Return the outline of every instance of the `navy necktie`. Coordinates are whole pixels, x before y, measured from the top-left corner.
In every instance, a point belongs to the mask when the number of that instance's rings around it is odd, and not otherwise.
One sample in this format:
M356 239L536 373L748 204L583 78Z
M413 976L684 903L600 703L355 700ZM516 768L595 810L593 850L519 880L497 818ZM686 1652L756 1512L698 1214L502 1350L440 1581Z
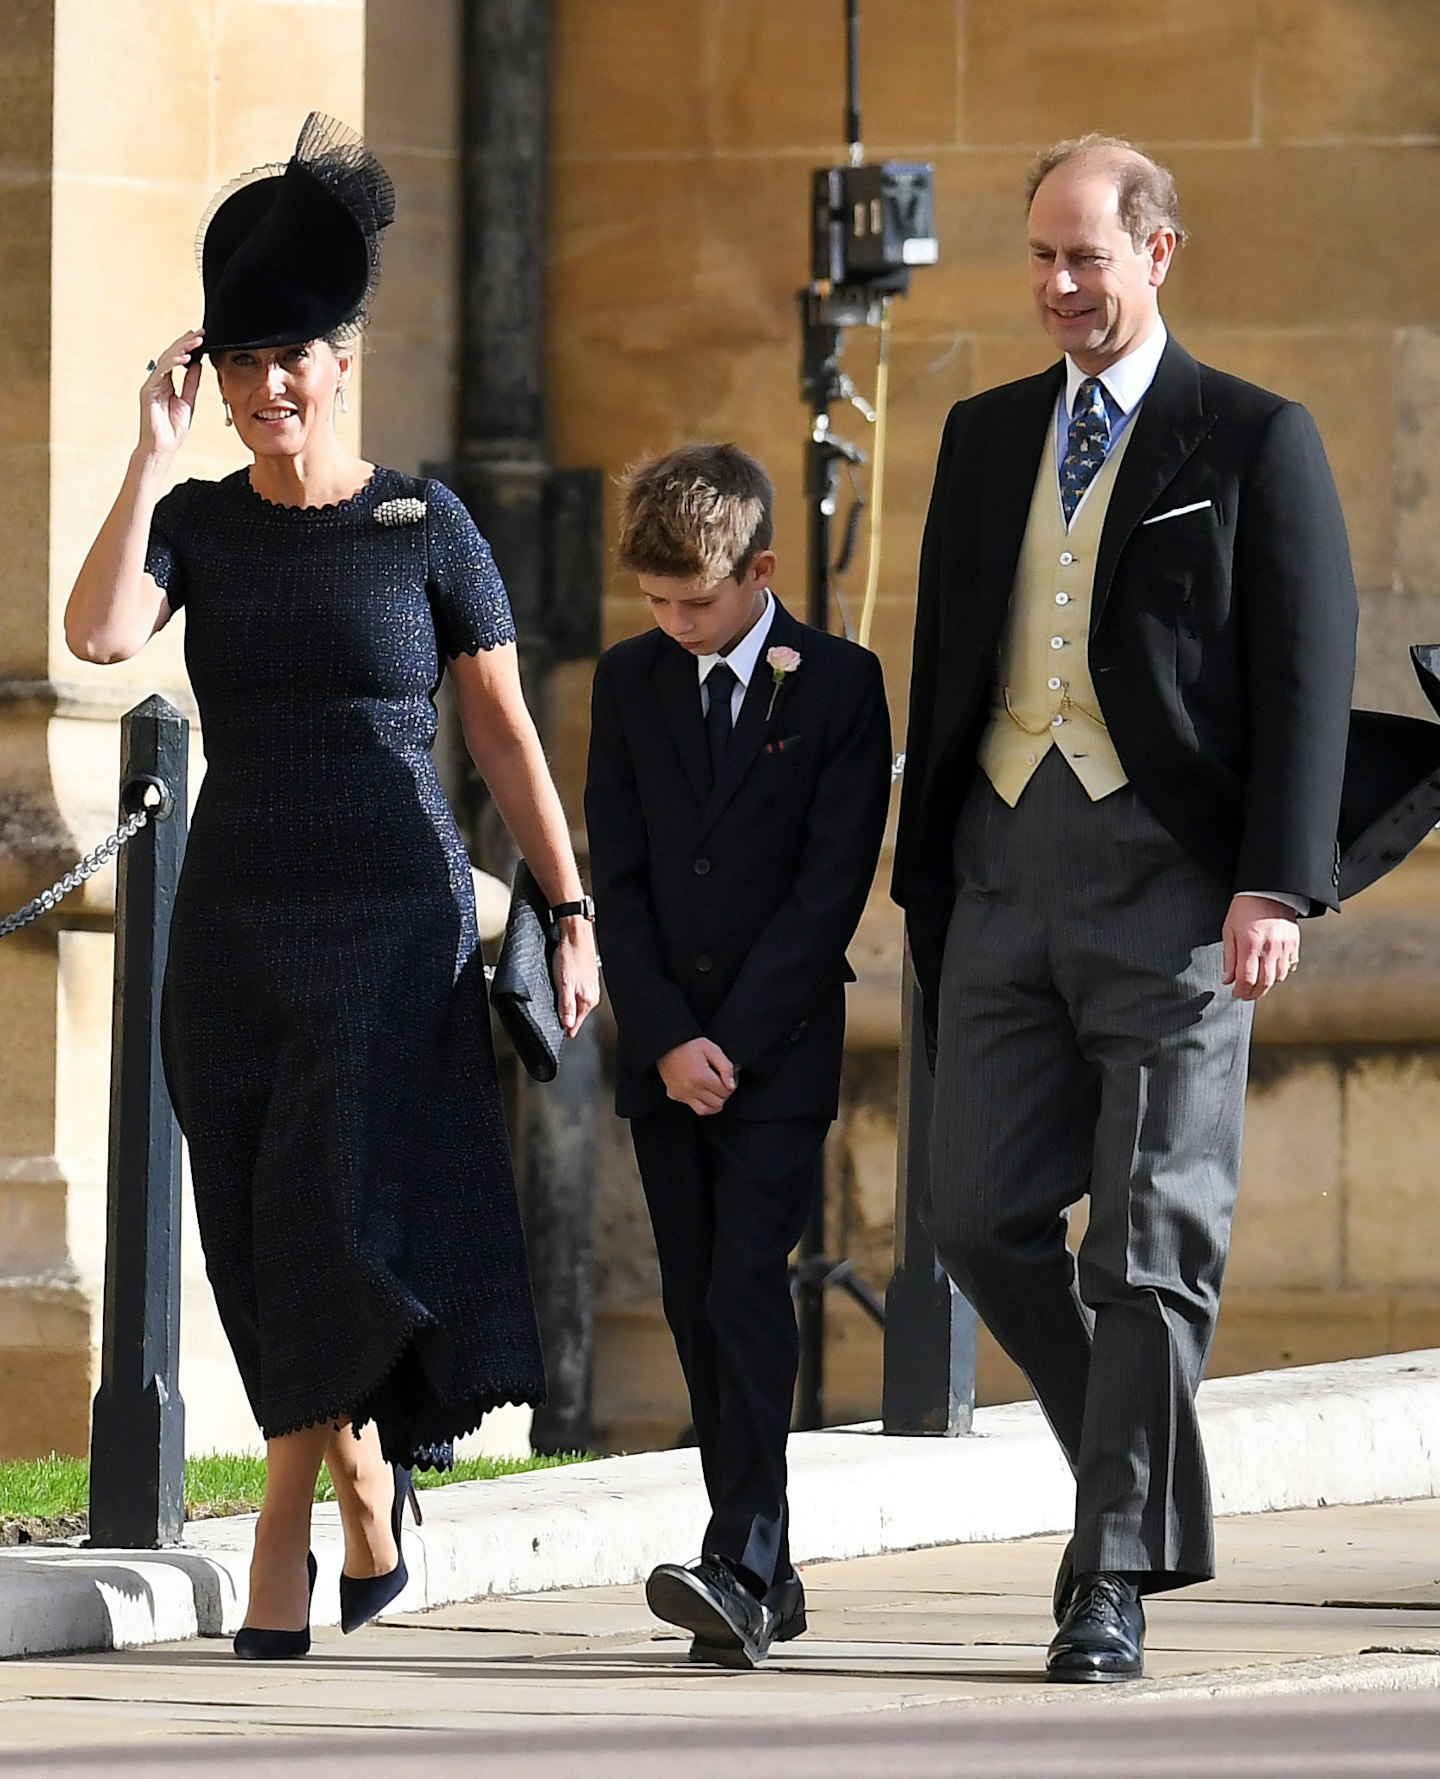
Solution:
M739 682L735 672L723 661L719 661L710 670L705 681L708 700L706 727L712 770L717 774L733 728L732 712L733 690Z
M1068 526L1085 492L1105 461L1110 445L1110 425L1102 387L1098 379L1089 377L1079 387L1072 410L1065 455L1060 469L1060 492L1062 508Z

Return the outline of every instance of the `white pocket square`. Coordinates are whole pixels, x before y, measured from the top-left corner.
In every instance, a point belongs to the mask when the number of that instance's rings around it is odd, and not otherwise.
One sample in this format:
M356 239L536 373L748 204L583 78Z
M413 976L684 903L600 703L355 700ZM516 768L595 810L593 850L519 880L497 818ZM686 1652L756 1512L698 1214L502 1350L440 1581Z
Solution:
M1208 509L1213 506L1213 501L1208 499L1172 509L1144 520L1141 527L1147 526L1188 514Z

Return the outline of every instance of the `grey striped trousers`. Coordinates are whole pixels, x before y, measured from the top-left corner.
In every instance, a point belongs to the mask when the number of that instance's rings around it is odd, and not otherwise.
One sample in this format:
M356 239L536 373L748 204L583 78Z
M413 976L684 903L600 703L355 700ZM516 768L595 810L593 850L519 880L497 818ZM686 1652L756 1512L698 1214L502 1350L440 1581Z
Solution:
M1077 1476L1075 1569L1130 1571L1149 1592L1208 1578L1214 1571L1212 1508L1194 1398L1213 1333L1237 1187L1252 1008L1222 986L1222 930L1230 891L1193 864L1128 787L1094 803L1053 748L1012 811L979 773L956 828L957 898L942 971L929 1226L944 1265L1028 1379ZM1068 1208L1089 1194L1089 1221L1076 1262L1066 1244Z

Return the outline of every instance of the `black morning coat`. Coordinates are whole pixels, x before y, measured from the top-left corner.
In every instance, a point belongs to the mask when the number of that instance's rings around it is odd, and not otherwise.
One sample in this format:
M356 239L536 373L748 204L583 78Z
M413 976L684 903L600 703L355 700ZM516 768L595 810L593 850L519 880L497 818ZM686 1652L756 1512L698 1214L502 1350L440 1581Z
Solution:
M1344 520L1318 431L1302 406L1198 363L1171 337L1133 425L1134 433L1116 475L1097 559L1088 649L1098 701L1125 772L1147 808L1195 861L1237 891L1279 890L1310 898L1317 913L1384 873L1440 820L1440 727L1405 717L1351 710L1357 605ZM932 1032L944 939L954 899L952 844L959 808L976 770L977 749L990 714L997 660L1041 454L1054 451L1054 409L1064 383L1064 365L957 403L946 422L922 549L909 720L892 893L902 906ZM1435 651L1413 651L1423 686L1436 704Z
M847 982L855 979L845 957L871 887L886 819L891 777L891 735L880 662L870 651L799 623L777 603L765 646L796 649L802 662L778 689L762 652L713 786L695 658L656 629L613 646L596 665L585 803L599 947L618 1034L616 1111L630 1119L655 1110L667 1097L655 1063L668 1050L702 1034L719 1045L741 1074L726 1114L743 1119L833 1119L838 1109Z

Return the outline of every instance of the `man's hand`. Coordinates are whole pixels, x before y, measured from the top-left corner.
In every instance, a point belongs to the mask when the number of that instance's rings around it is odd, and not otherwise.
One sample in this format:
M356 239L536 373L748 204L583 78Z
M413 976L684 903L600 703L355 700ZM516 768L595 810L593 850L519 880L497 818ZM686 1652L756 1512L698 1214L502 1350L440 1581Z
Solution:
M686 1105L699 1116L713 1115L722 1109L737 1085L738 1075L734 1066L719 1046L701 1036L675 1047L659 1058L657 1065L670 1099Z
M1224 983L1233 985L1235 998L1256 1002L1298 966L1299 922L1289 906L1260 896L1238 895L1233 899L1224 924Z

